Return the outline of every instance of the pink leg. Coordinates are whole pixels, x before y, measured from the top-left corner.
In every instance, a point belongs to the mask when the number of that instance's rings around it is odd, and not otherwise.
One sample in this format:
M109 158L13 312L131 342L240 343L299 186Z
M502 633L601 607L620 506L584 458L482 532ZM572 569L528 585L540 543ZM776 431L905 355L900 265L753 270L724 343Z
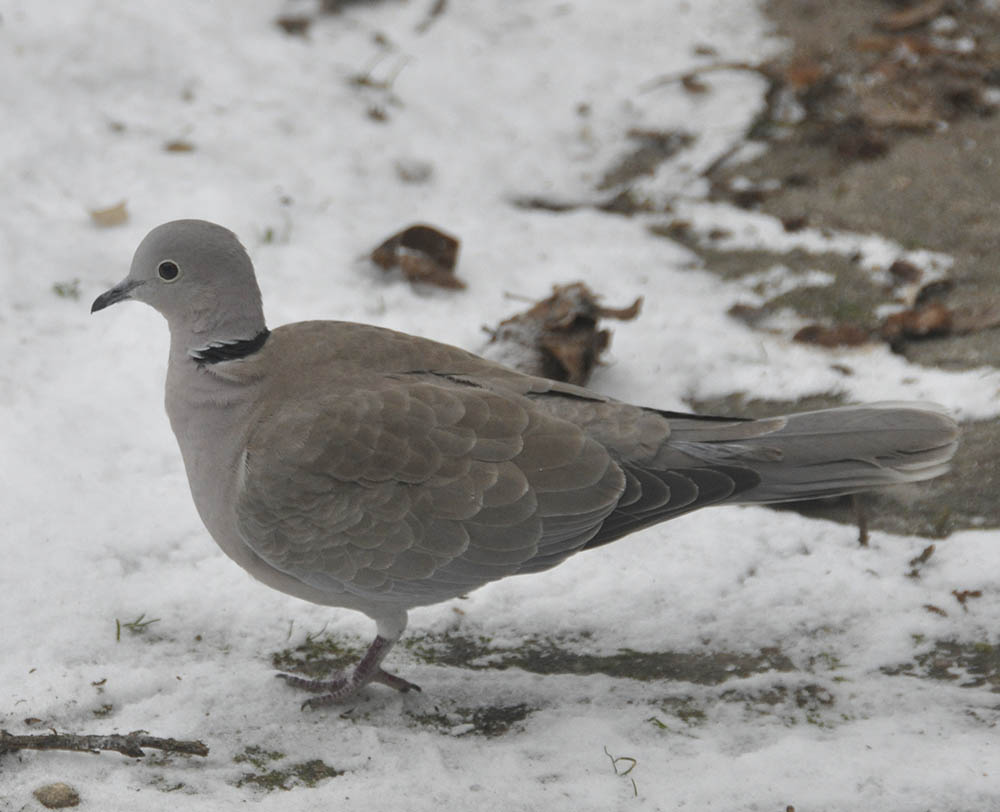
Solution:
M354 696L362 687L371 682L381 683L405 693L411 690L421 691L418 686L383 670L379 665L392 648L394 641L381 636L377 636L359 663L349 675L341 674L329 680L311 680L288 674L280 673L276 676L283 679L291 686L323 695L306 700L301 707L317 707L345 702Z

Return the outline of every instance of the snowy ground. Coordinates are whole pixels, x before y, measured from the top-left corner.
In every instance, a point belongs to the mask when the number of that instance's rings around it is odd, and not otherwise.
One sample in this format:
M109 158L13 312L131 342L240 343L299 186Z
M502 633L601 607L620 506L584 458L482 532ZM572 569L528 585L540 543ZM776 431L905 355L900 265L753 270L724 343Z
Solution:
M838 389L853 400L932 399L966 419L996 415L1000 377L992 370L952 373L914 367L880 347L833 353L753 331L724 314L753 292L703 272L690 252L646 230L653 217L625 218L586 208L559 215L514 207L514 197L598 200L597 181L626 149L629 130L688 130L698 140L644 183L650 201L673 204L699 228L723 226L748 243L786 239L772 221L704 202L699 171L733 146L762 103L763 82L750 74L713 74L709 95L686 94L679 85L644 92L648 80L704 62L695 46L711 45L723 60L759 59L777 48L752 3L717 0L451 2L433 19L430 0L359 7L316 21L306 38L287 36L272 22L285 8L275 0L229 3L25 2L0 2L3 209L0 221L2 459L0 517L0 727L11 732L132 732L205 740L208 759L28 752L0 757L0 810L35 809L34 788L58 780L78 788L83 809L457 809L916 810L1000 809L999 701L976 666L1000 641L1000 531L964 531L939 544L916 578L906 576L927 540L878 535L862 550L852 528L767 510L729 508L697 513L578 558L547 574L493 584L463 600L413 612L409 645L393 653L393 666L425 690L405 697L374 686L352 713L298 711L299 696L272 677L272 655L317 639L357 648L373 633L365 617L309 605L265 589L224 558L199 524L161 404L167 332L152 310L128 305L91 318L88 303L125 274L132 251L149 227L180 216L213 219L240 233L257 264L270 323L328 317L374 322L479 350L482 328L524 307L506 294L541 299L555 283L585 280L613 306L646 296L639 319L616 327L610 362L591 383L618 397L669 408L732 392L783 399ZM418 220L461 236L463 292L417 289L358 260L385 236ZM838 234L826 248L862 252L874 274L901 250L877 238ZM127 200L128 224L98 229L86 212ZM433 169L426 183L403 182L397 168L420 163ZM465 661L444 656L455 639L475 649ZM140 618L157 621L141 631L115 627ZM981 590L961 606L952 591ZM166 151L178 139L194 149Z

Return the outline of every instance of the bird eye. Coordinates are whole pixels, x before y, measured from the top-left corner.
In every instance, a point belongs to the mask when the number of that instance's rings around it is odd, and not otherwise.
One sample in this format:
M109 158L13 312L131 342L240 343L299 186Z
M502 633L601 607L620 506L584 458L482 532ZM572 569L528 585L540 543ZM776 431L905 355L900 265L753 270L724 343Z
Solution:
M160 279L166 282L171 282L178 278L180 271L179 266L174 262L170 260L165 260L158 265L157 272Z

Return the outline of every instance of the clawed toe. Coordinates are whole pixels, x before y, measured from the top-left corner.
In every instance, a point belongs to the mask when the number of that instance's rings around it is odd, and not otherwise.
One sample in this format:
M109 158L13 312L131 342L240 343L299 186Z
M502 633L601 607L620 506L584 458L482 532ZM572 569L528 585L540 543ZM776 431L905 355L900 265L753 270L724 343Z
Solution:
M302 703L301 708L305 710L345 702L352 698L369 682L377 682L392 688L402 693L407 693L411 691L422 692L418 685L380 669L365 679L340 677L329 680L310 680L293 674L279 673L275 675L292 687L322 695L309 698Z
M307 679L293 674L279 673L275 675L291 686L297 688L321 695L308 699L302 703L302 709L320 707L331 704L342 703L354 697L360 689L371 682L381 683L403 693L411 691L422 691L419 686L382 669L379 664L391 648L392 642L378 635L365 655L351 674L341 673L329 680L317 680Z
M332 693L342 688L347 684L348 680L346 676L339 676L326 680L311 680L297 675L284 673L279 673L274 676L283 680L292 687L308 691L314 693Z
M372 682L378 682L403 693L411 691L422 692L422 690L417 684L410 682L391 673L385 671L380 668L376 674L371 679Z

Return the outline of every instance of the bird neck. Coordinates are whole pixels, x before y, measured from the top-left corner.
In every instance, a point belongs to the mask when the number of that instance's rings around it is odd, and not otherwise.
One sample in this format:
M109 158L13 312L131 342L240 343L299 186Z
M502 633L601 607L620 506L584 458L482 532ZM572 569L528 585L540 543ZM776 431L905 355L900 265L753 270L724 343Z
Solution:
M247 302L241 309L235 309L230 302L222 310L206 306L193 313L188 313L183 324L170 323L171 341L171 356L179 360L186 359L199 364L211 364L248 357L263 347L269 335L260 304L259 300Z
M209 343L205 346L187 350L188 356L198 364L212 364L246 358L259 351L264 346L271 332L265 327L252 338L248 339L223 340Z

